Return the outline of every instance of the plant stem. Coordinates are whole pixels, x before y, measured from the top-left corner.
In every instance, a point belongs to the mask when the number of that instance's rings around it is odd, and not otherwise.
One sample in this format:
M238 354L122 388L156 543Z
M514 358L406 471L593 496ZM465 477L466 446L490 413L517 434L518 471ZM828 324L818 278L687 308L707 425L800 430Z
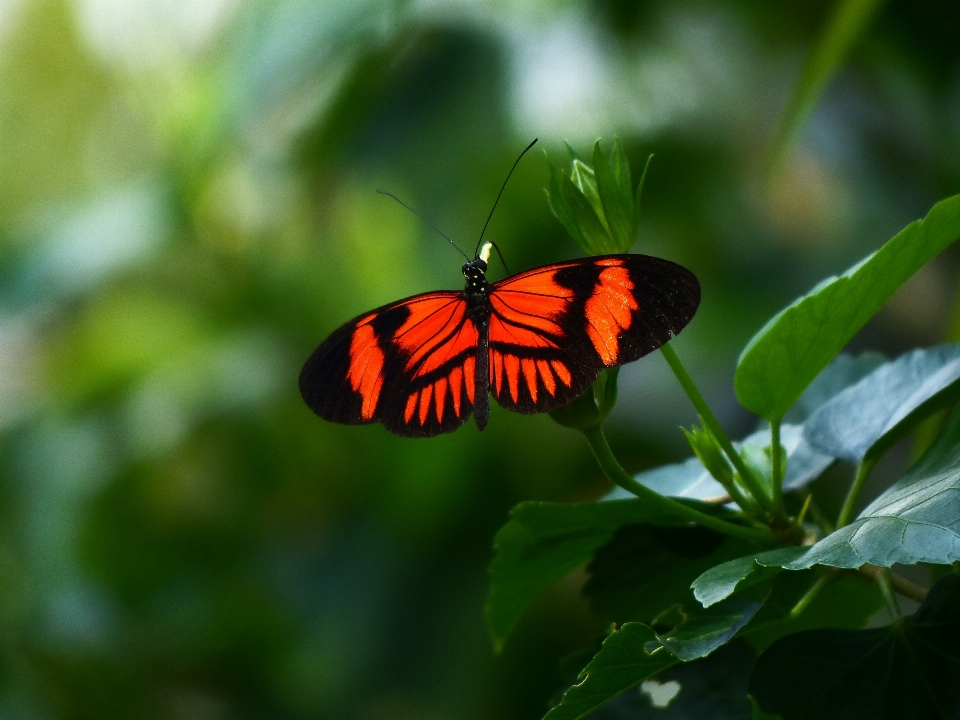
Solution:
M928 592L928 588L918 584L890 570L867 564L862 566L858 569L859 573L878 583L882 582L881 577L885 575L888 579L890 587L899 594L920 603L925 602Z
M856 502L860 492L876 461L864 458L858 467L856 475L849 489L843 505L837 519L836 529L840 529L850 522Z
M888 609L891 615L891 621L895 621L900 618L900 610L892 586L889 569L881 569L877 575L877 582Z
M820 574L808 590L795 605L790 611L788 615L789 619L795 619L801 615L813 601L824 587L834 578L835 572L824 571Z
M770 422L771 436L771 482L773 507L778 510L782 507L782 491L783 473L784 469L781 466L780 437L781 423L779 419Z
M675 500L664 496L646 487L626 472L615 458L600 426L582 430L601 468L610 480L622 488L662 510L666 514L677 516L727 535L736 536L762 544L769 545L777 542L777 538L767 530L738 525L699 511Z
M669 343L660 347L663 355L710 432L714 435L745 483L750 493L759 504L766 509L770 502L761 484L744 462L733 446Z

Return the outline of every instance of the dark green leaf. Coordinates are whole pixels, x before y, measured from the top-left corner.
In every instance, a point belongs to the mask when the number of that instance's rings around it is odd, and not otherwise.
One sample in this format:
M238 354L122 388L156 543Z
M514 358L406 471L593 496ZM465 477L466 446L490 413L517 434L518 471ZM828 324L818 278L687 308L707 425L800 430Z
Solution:
M869 456L877 457L923 419L957 397L960 392L960 345L945 345L925 350L915 350L881 366L823 406L806 422L804 429L805 439L820 452L856 463Z
M660 637L648 626L641 623L627 623L605 640L601 649L580 675L581 682L566 691L559 704L546 715L544 720L576 720L646 679L681 660L693 660L707 655L730 640L753 616L762 603L732 599L711 609L690 614L677 628Z
M842 277L829 279L782 311L757 333L740 356L735 378L736 393L743 406L770 420L780 419L814 378L907 279L960 235L960 196L954 196L935 205L924 220L913 222L875 253L851 268Z
M884 628L865 630L810 630L790 635L774 643L760 657L750 683L750 693L765 712L778 712L786 720L863 720L880 718L922 720L956 719L960 714L960 598L960 575L950 574L941 579L915 614Z
M703 657L732 639L734 635L752 619L762 605L761 601L730 598L708 609L694 609L686 613L686 619L676 628L660 636L660 642L681 660L688 661Z
M577 720L627 690L679 661L672 653L660 644L657 634L648 626L640 623L627 623L607 637L601 649L580 675L580 682L567 690L559 703L547 713L544 720ZM646 648L649 643L655 643L655 648L649 653Z
M692 584L695 597L704 607L708 607L730 596L740 587L746 587L766 579L782 570L783 566L802 556L807 550L802 547L787 547L753 554L720 564L708 570L698 577Z
M568 504L540 502L525 502L515 507L510 520L497 534L494 541L495 555L490 567L491 583L487 606L488 624L495 648L499 649L529 603L554 583L590 558L596 549L608 542L616 529L626 524L644 522L667 526L686 524L682 519L665 517L642 500L635 499L600 503Z
M782 573L777 576L763 606L747 627L740 634L757 652L761 652L782 637L801 630L830 628L861 629L886 605L878 584L858 573L818 569ZM828 581L799 615L791 617L791 611L826 571Z
M590 720L689 720L695 718L708 718L712 720L748 720L751 712L751 702L747 697L748 681L757 657L747 643L734 641L723 646L707 657L672 666L658 673L656 677L642 682L638 688L626 692L590 715Z
M592 610L602 618L620 624L630 621L650 623L666 609L678 603L690 608L696 603L690 590L691 582L708 568L750 551L750 545L745 541L720 535L714 531L697 526L663 528L639 524L620 527L610 541L596 551L587 568L589 578L584 587L584 594L590 598Z

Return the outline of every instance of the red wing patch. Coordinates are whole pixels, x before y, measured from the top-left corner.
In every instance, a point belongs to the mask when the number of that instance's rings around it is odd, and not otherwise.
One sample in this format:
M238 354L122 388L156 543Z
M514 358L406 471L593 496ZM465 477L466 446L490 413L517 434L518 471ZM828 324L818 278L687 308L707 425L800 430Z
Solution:
M568 403L586 391L602 369L628 363L660 347L688 323L699 304L699 285L692 273L673 263L642 255L618 255L592 258L547 266L513 276L495 284L490 299L492 312L489 325L490 381L491 393L505 408L524 413L544 412Z
M475 390L475 360L479 338L476 328L466 314L466 304L460 292L426 293L382 307L345 325L319 346L304 366L300 376L301 393L310 408L321 417L338 422L356 424L379 421L394 433L407 436L430 436L456 429L471 415Z

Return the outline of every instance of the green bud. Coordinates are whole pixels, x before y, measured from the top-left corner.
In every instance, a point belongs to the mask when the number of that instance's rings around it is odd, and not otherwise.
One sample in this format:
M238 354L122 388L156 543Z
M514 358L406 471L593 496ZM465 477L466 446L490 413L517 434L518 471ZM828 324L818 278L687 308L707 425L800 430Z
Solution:
M573 238L588 254L596 255L628 252L636 240L639 222L639 199L646 173L646 166L635 196L632 191L629 165L619 140L615 138L613 150L609 157L602 151L599 139L593 148L592 167L579 158L568 144L571 157L569 168L558 168L551 163L551 180L547 195L551 209Z
M734 472L719 443L712 433L702 427L694 427L689 431L681 428L691 448L696 456L713 477L725 487L729 489L730 485L733 481Z

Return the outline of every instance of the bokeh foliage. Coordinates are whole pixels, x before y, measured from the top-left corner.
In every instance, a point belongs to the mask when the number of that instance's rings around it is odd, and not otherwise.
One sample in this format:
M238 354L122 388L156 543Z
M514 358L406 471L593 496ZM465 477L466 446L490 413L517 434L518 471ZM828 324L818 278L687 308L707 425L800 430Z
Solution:
M493 535L520 500L587 500L607 490L584 445L546 417L520 417L495 409L483 436L471 426L433 441L401 441L379 427L347 428L320 422L300 402L295 381L300 363L328 332L363 310L417 292L460 285L460 257L405 210L374 192L386 186L446 230L469 252L510 162L534 135L553 157L617 134L636 169L655 151L645 185L638 250L690 266L705 288L701 312L676 345L733 436L745 435L755 420L737 407L731 388L737 352L768 316L820 278L844 268L960 186L960 51L953 35L960 11L947 3L882 3L849 46L774 175L766 159L807 57L835 16L835 4L618 2L417 3L381 0L212 1L24 0L0 4L0 716L24 718L421 718L539 718L563 680L558 660L602 631L573 584L561 584L529 611L498 657L491 654L482 609ZM675 426L697 420L657 355L620 372L620 401L606 424L619 456L631 471L683 456L683 440ZM907 284L853 344L888 352L960 337L955 301L956 256L948 251ZM543 199L549 167L535 152L518 167L489 229L514 271L578 253Z

